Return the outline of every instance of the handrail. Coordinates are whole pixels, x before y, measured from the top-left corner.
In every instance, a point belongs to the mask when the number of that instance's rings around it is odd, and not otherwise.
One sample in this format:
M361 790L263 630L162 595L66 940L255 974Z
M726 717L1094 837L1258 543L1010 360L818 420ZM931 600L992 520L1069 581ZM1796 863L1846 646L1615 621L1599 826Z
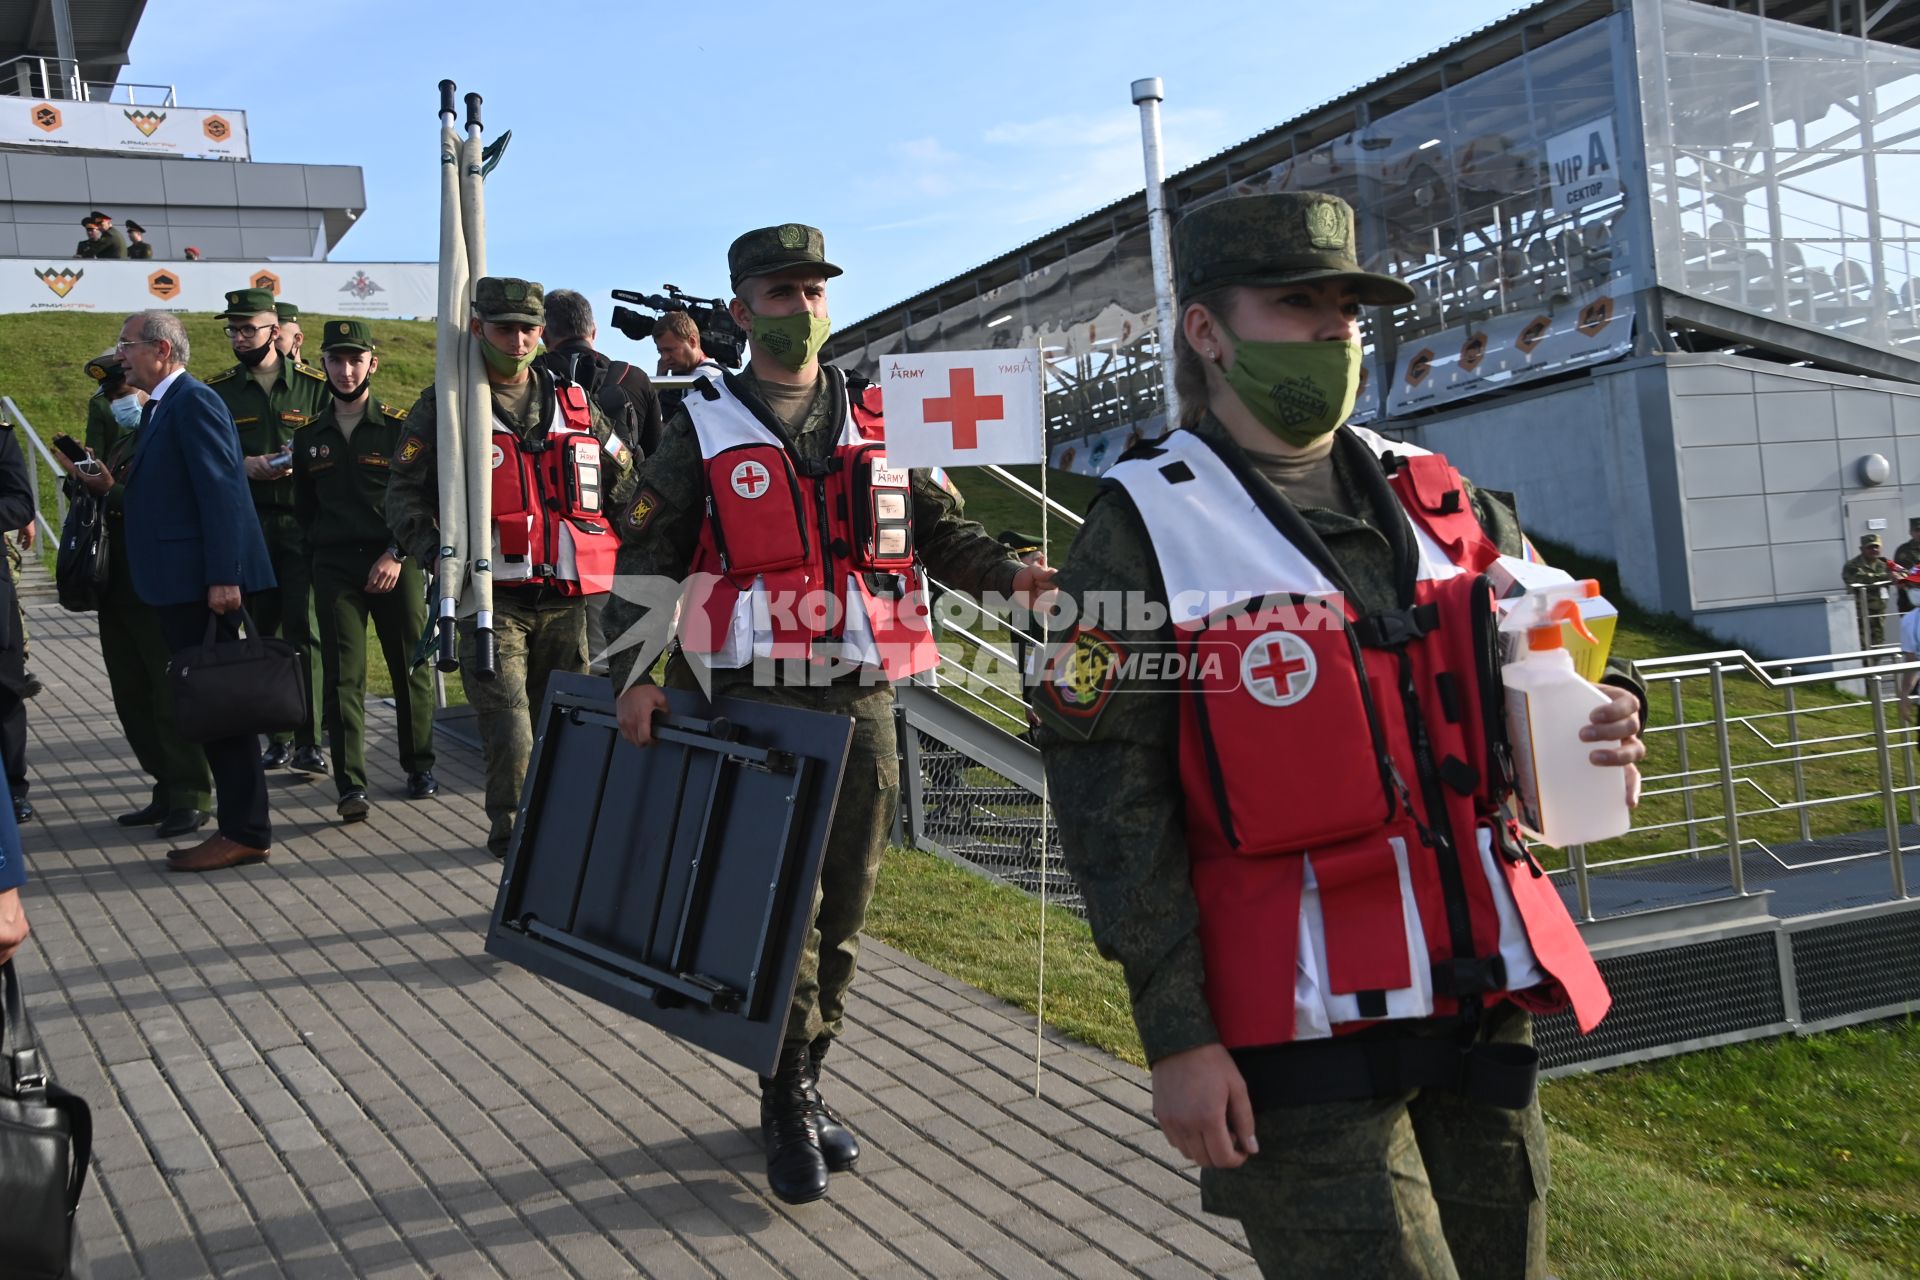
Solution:
M57 481L65 473L26 416L9 396L0 396L0 406L4 407L9 420L16 424L47 464ZM51 547L57 544L61 532L46 519L39 502L39 475L37 467L29 466L29 478L34 497L35 521L49 540L46 545ZM66 504L64 487L56 490L57 508L64 523Z

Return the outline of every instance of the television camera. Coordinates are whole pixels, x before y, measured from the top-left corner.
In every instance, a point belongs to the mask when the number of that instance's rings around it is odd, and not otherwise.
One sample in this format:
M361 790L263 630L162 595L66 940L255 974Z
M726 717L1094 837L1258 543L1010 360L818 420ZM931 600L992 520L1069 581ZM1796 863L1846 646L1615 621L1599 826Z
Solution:
M729 368L739 368L744 357L747 334L732 318L723 299L694 297L672 284L664 284L664 294L648 294L616 289L610 294L617 303L632 303L656 312L684 311L699 330L702 348L708 356ZM659 316L642 314L624 306L615 305L610 322L629 339L642 341L652 336Z

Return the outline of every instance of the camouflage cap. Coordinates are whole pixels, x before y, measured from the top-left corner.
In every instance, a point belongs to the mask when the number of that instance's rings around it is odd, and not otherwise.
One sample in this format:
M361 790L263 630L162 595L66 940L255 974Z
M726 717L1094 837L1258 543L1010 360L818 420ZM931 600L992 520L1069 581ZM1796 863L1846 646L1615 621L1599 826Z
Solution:
M819 229L803 224L789 223L750 231L738 237L728 248L728 263L731 283L736 286L745 278L766 275L796 267L816 267L828 278L843 274L842 269L824 260L824 236Z
M322 352L338 349L372 351L375 347L369 326L364 319L338 319L326 321L322 335Z
M1392 277L1362 270L1357 260L1353 209L1341 198L1322 192L1297 192L1239 197L1214 201L1189 212L1175 227L1176 292L1182 296L1231 285L1274 285L1323 280L1347 280L1358 286L1360 301L1372 306L1408 303L1415 297L1407 285Z
M517 278L488 276L480 279L474 289L474 315L483 321L544 325L544 290L541 284Z
M1880 535L1876 533L1867 533L1860 536L1860 544L1863 548L1869 546L1878 546L1882 545L1882 540Z
M280 302L276 301L273 308L281 322L296 321L300 319L300 309L298 305L287 302Z
M278 313L272 291L264 288L247 288L227 292L225 296L227 305L222 315L228 317L250 317L265 313Z

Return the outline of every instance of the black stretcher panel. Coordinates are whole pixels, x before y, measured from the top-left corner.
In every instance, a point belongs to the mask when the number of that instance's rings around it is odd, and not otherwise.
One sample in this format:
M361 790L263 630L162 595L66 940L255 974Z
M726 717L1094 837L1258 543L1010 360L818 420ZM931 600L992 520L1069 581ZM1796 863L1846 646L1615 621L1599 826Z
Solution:
M697 694L668 689L669 716L656 722L656 745L641 751L619 737L611 688L603 678L556 674L535 724L536 742L487 938L485 950L765 1075L777 1061L839 786L853 731L853 718L735 698L708 703Z

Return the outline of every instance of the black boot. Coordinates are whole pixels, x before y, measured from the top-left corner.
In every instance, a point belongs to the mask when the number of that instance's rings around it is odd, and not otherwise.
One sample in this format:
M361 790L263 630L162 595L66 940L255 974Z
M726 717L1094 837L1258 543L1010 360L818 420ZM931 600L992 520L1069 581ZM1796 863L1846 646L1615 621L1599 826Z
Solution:
M808 1044L784 1044L774 1077L761 1076L761 1123L769 1186L775 1195L787 1203L800 1204L823 1198L827 1189L828 1167L821 1150L819 1127L813 1113L809 1075L811 1064Z
M830 1037L823 1035L811 1042L808 1049L808 1096L818 1131L820 1147L828 1169L832 1172L850 1172L855 1169L860 1153L858 1140L824 1102L818 1089L822 1062L832 1042Z

